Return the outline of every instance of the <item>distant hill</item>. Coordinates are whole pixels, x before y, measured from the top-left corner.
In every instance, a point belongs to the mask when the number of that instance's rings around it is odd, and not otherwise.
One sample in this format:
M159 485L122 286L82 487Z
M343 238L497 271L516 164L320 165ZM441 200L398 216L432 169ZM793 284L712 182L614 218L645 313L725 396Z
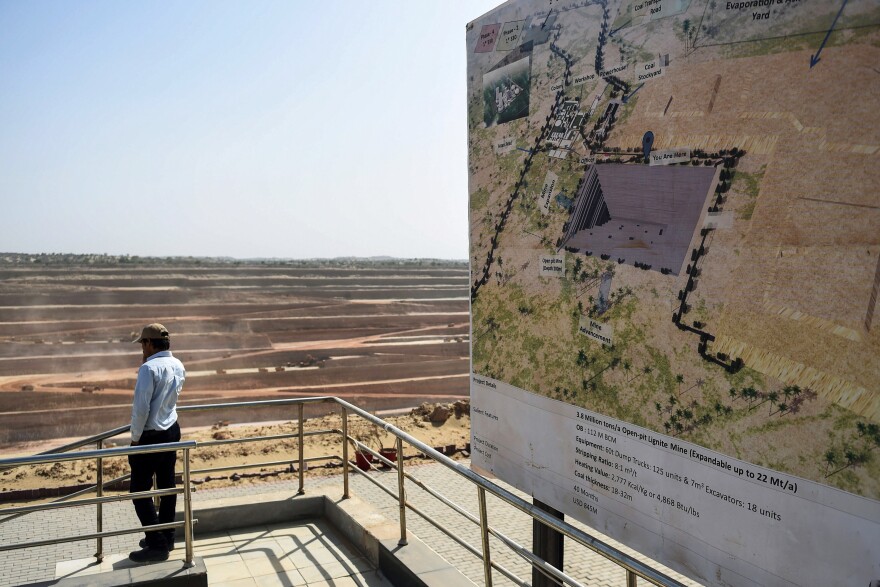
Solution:
M19 266L138 266L142 265L178 267L197 266L262 265L273 266L314 267L363 266L444 266L467 267L468 261L459 259L409 258L399 258L387 256L359 257L355 256L328 258L295 259L287 258L252 258L238 259L230 257L201 257L185 256L155 257L131 255L87 254L61 253L8 253L0 252L0 267Z

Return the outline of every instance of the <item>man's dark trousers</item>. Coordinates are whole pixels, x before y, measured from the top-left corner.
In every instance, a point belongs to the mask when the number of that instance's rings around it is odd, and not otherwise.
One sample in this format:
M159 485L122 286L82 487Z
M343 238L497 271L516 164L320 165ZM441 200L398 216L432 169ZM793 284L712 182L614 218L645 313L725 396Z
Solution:
M130 493L152 490L153 477L155 473L157 489L173 488L175 484L175 467L177 456L176 451L153 453L138 455L128 455L131 472ZM160 496L160 504L158 516L152 498L133 499L136 514L144 527L160 523L170 523L174 521L177 495ZM138 443L139 446L178 442L181 437L179 425L176 421L169 429L162 431L144 430ZM146 532L147 546L152 548L167 549L173 545L174 529L162 532Z

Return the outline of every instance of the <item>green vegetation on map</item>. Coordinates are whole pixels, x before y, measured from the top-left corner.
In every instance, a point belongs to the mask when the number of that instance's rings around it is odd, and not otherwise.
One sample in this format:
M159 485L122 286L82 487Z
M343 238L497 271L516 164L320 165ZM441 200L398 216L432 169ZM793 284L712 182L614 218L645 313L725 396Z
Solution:
M748 173L740 171L735 174L733 178L732 190L741 194L744 198L744 203L738 211L739 218L742 220L747 220L751 219L758 198L761 180L764 174L763 168L755 173Z

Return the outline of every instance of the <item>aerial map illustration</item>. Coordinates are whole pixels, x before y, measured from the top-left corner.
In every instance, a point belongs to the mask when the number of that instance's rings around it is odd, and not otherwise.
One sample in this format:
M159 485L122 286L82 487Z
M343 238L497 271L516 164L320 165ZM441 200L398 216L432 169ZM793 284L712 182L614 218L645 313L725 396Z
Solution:
M598 412L753 463L874 499L880 499L880 133L880 4L875 0L614 0L558 1L511 1L471 23L467 34L469 187L473 372L526 391Z

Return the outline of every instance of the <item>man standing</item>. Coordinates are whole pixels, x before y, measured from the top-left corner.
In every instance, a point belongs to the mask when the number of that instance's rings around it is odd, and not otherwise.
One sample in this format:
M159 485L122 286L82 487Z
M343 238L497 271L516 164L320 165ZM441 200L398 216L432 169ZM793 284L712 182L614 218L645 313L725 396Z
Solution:
M180 441L180 428L177 422L176 404L185 379L184 365L170 353L170 334L163 325L155 323L144 327L139 338L133 341L142 345L143 363L139 368L132 407L131 432L131 446L140 446ZM128 456L131 472L130 492L150 491L155 473L157 489L173 488L175 484L175 467L177 455L175 451ZM141 550L130 553L129 558L136 562L160 561L167 560L169 551L174 548L174 529L170 530L146 532L146 538L140 542ZM152 498L133 499L136 514L143 526L174 522L177 495L161 496L158 516Z

